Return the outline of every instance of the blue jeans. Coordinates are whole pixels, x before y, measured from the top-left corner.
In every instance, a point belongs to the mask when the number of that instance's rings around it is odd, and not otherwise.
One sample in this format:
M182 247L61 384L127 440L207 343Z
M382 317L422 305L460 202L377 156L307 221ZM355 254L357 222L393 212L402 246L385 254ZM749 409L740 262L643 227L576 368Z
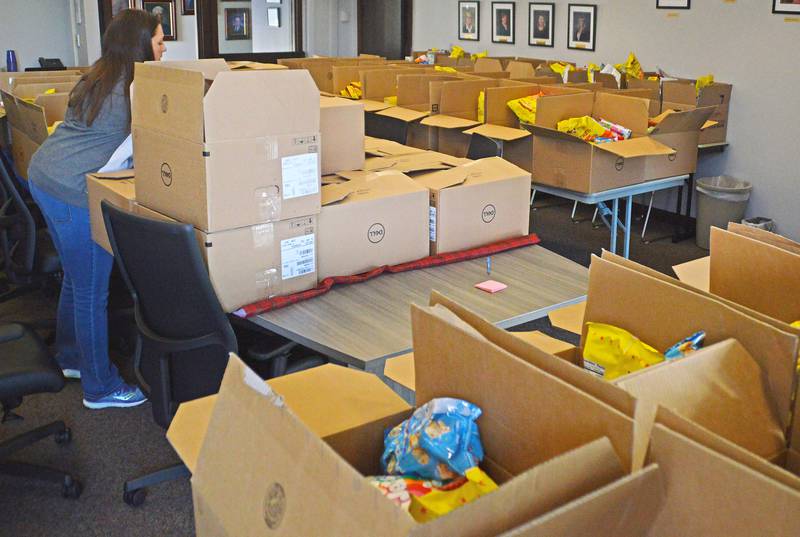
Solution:
M116 367L111 363L108 353L107 301L110 275L114 257L92 241L88 209L70 205L48 194L30 183L31 194L41 209L60 258L64 274L57 315L56 340L56 358L62 369L80 369L84 395L91 397L102 397L116 391L124 384Z

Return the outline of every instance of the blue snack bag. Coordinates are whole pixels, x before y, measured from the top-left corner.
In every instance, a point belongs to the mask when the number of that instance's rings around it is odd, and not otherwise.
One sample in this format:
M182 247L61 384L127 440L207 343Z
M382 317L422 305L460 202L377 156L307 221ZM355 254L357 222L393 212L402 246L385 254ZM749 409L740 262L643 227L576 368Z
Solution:
M434 399L417 409L410 418L386 432L384 439L385 448L381 460L382 468L387 475L414 475L425 479L448 480L464 474L469 469L478 465L483 458L483 450L478 427L475 421L481 414L481 410L475 405L458 399L448 398Z
M705 331L699 331L680 341L668 349L665 353L665 357L667 360L671 360L685 357L688 354L702 348L706 334Z

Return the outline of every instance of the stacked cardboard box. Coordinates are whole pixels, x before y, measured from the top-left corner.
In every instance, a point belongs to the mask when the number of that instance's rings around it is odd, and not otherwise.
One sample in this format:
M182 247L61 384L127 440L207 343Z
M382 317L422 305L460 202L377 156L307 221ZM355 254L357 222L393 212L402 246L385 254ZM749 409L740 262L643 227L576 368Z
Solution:
M207 259L211 279L223 307L229 311L266 297L295 293L316 286L316 256L317 218L320 208L320 95L308 73L300 70L270 70L231 72L223 60L203 60L194 62L136 64L132 119L137 199L142 211L192 225L197 231Z

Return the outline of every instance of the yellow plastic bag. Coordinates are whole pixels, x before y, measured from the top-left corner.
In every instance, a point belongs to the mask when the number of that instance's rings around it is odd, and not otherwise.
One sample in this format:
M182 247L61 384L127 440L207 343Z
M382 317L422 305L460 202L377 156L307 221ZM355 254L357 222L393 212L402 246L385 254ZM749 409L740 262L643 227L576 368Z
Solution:
M587 72L588 82L593 83L594 81L594 73L595 71L600 72L602 68L596 64L592 63L589 63L587 67Z
M567 67L567 65L566 64L558 63L554 63L549 66L553 72L562 75Z
M362 83L354 81L347 85L345 89L341 90L340 95L346 98L357 100L361 99L363 94L361 84Z
M470 58L474 63L477 59L482 58L488 57L488 51L483 51L483 52L472 54L471 54Z
M537 99L542 94L538 94L512 100L507 102L507 105L519 119L521 123L530 124L535 124L537 105Z
M451 53L449 57L453 59L457 59L461 58L465 56L465 52L463 48L459 46L455 45L454 45L452 49Z
M625 63L616 65L617 70L631 78L644 79L644 73L640 63L635 54L631 51Z
M393 106L397 106L397 100L398 100L397 96L390 96L384 98L384 103Z
M584 117L572 118L558 122L557 127L558 131L569 134L587 141L593 141L595 138L602 137L608 133L607 129L596 120L590 116L582 116Z
M453 490L435 490L423 496L411 496L411 501L409 512L416 521L422 523L427 522L444 515L472 501L499 488L494 481L478 467L474 467L466 471L465 476L467 480L464 484Z
M452 73L457 73L457 71L455 68L446 66L435 66L435 71L439 72Z
M52 135L60 124L63 122L61 121L57 121L47 128L49 136L50 135Z
M584 369L606 379L611 380L665 361L664 355L640 340L626 330L610 325L598 323L587 323L588 333L583 353Z
M697 79L695 86L696 90L697 96L703 88L708 87L714 84L714 74L708 74Z
M478 121L481 123L485 123L485 91L480 91L478 98Z

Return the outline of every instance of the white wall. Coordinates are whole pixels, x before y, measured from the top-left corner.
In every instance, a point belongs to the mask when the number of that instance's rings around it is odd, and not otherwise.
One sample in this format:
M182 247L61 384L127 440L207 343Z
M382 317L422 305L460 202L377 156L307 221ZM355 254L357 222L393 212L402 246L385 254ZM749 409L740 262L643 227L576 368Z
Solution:
M800 110L800 75L796 52L800 37L800 24L786 24L783 16L771 14L771 2L744 1L728 3L717 0L694 0L691 10L668 11L656 9L653 0L594 0L598 6L597 52L567 50L567 0L556 0L555 48L528 47L528 2L516 2L516 45L491 44L491 1L480 2L481 42L457 41L457 0L430 0L415 3L413 38L414 51L457 44L472 52L487 50L493 55L522 56L573 61L580 64L624 61L629 52L634 51L646 69L661 68L671 74L690 77L713 73L717 80L734 84L728 132L729 147L724 154L703 156L697 176L727 174L754 182L754 190L748 213L775 218L780 232L800 240L800 149L795 126Z
M27 67L38 67L38 57L60 58L66 66L75 66L71 17L70 0L0 0L0 65L5 71L5 50L12 49L16 51L20 71Z

